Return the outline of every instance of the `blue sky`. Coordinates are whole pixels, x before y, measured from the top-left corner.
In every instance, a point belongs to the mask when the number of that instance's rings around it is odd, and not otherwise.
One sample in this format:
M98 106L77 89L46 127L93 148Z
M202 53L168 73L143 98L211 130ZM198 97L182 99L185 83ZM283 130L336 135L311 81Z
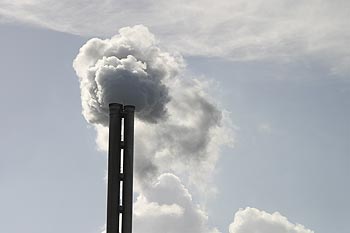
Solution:
M298 16L294 23L304 22L302 15L310 9L315 9L306 17L305 27L294 26L299 30L285 32L278 26L270 28L264 24L261 33L234 33L234 37L241 35L242 41L228 37L232 42L210 50L212 43L222 43L221 35L227 35L228 26L236 26L228 19L223 28L215 20L205 19L202 24L181 8L181 3L176 7L184 21L194 19L194 35L181 27L181 22L166 21L161 24L156 22L157 17L149 19L133 6L125 5L126 12L141 16L113 24L113 17L102 22L103 27L95 31L98 27L92 23L90 29L80 17L84 16L84 11L71 18L48 17L47 11L36 10L4 1L0 13L2 17L0 28L1 63L3 87L0 93L2 100L0 156L0 228L2 232L21 232L100 232L105 222L105 183L106 153L97 150L94 128L86 123L81 113L79 82L72 67L72 62L81 46L92 36L106 37L115 33L119 27L143 22L159 40L162 47L182 53L187 64L186 72L190 75L215 80L216 86L210 91L221 107L227 111L234 130L234 147L223 147L213 175L213 184L218 192L204 201L194 195L194 201L203 205L209 217L208 224L222 232L229 232L228 228L239 208L252 207L271 213L278 211L292 223L299 223L318 233L334 232L345 233L347 229L350 189L349 183L350 149L350 88L348 68L349 47L344 42L348 36L347 21L340 16L346 13L349 5L339 0L341 7L322 1L311 1L310 5L294 5L300 10L292 11L291 18ZM272 14L271 22L279 21L278 12L287 6L272 5L272 13L252 4L245 13L261 11L253 21L266 20L266 14ZM240 18L239 13L235 18L254 32L249 16ZM315 34L302 34L310 27L309 22L322 22L314 25ZM256 50L256 44L249 42L254 36L265 50ZM203 33L203 25L210 25L210 33ZM195 43L198 36L198 48L187 49ZM239 1L231 7L245 7ZM149 15L157 12L152 5ZM216 15L215 10L208 10L208 14ZM277 39L271 39L275 29ZM319 28L323 29L321 35L316 33ZM250 233L241 229L236 233ZM62 15L69 15L69 11L63 11ZM28 1L34 6L39 3Z
M260 64L235 64L219 61L211 61L195 60L189 65L204 72L209 76L216 76L222 87L221 98L230 111L233 122L237 125L235 149L225 150L218 164L218 174L216 178L220 192L218 200L226 199L225 207L216 205L217 199L212 202L213 216L217 222L223 222L224 216L229 222L230 209L236 209L243 206L252 206L271 211L279 211L287 216L292 220L305 224L316 232L329 232L336 226L339 231L346 230L345 226L349 204L348 198L349 188L346 181L349 174L349 137L350 129L347 123L349 115L349 92L347 88L347 81L338 79L303 65L294 65L286 71L271 69L274 65L270 63ZM265 78L260 76L265 73Z

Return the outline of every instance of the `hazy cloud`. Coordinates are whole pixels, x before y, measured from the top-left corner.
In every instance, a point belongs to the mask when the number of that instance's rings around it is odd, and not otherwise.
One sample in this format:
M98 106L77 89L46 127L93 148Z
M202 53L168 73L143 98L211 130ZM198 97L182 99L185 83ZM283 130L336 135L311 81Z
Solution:
M350 23L347 19L350 6L350 2L343 0L325 1L321 0L299 1L287 0L283 1L277 0L264 1L258 0L249 1L239 0L231 1L227 0L218 2L213 5L211 1L206 0L182 1L155 1L143 0L135 2L102 0L95 3L82 0L72 1L37 1L33 0L21 1L11 1L5 0L0 3L0 13L2 20L7 22L11 20L33 24L60 31L83 35L100 35L104 36L113 34L116 28L142 23L150 27L159 37L165 46L188 55L218 56L236 60L269 59L276 59L283 62L308 58L330 67L332 73L340 74L349 72L350 52L348 48L348 39L350 35Z

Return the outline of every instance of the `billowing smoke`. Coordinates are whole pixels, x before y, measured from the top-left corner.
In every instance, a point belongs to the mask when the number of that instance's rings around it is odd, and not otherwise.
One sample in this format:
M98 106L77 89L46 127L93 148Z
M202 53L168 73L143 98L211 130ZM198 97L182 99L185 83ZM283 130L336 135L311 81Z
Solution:
M88 41L80 50L78 55L74 61L73 66L80 80L82 104L84 116L89 123L97 124L108 125L108 104L112 102L132 104L136 106L137 114L138 118L148 122L154 123L166 117L166 105L170 99L168 92L168 88L164 84L164 80L172 78L177 75L182 63L181 59L177 59L167 53L161 51L155 44L154 36L150 33L146 27L140 26L136 26L132 28L124 28L119 31L119 34L109 39L102 40L95 38Z
M192 180L208 180L217 158L220 145L227 143L231 140L222 133L223 129L222 124L223 114L205 92L206 86L205 82L184 77L181 72L184 67L182 56L165 53L159 48L153 35L142 25L120 29L118 34L109 39L92 39L82 46L73 64L80 81L83 114L88 122L94 124L98 135L97 140L99 147L103 150L107 150L108 134L108 103L116 102L135 105L137 110L135 151L136 181L142 186L147 186L157 179L159 175L165 172L177 172L177 175L185 176L190 167L196 167L198 172L206 171L207 176L197 176L195 172L186 175ZM223 136L221 140L217 140L219 134Z
M154 37L145 26L140 26L121 28L118 34L109 39L92 39L82 46L73 64L80 81L83 115L88 122L94 125L97 133L96 141L99 148L106 151L108 139L108 104L112 102L135 105L137 112L135 122L135 189L137 196L134 206L134 233L219 233L218 229L208 224L208 216L204 207L199 202L215 191L211 183L212 175L222 145L232 145L232 130L226 120L226 114L207 93L211 83L202 79L184 76L184 63L181 56L167 53L160 49ZM292 230L294 225L287 224L282 216L272 215L252 209L238 211L230 228L230 233L248 233L255 232L268 233L312 233L311 231ZM194 202L192 194L197 194ZM302 229L298 225L295 229ZM279 232L273 229L282 229Z
M196 184L194 188L203 193L203 191L210 192L210 183L215 165L218 158L220 149L222 145L232 143L232 133L230 127L223 127L225 123L225 115L213 102L206 92L208 83L194 79L190 80L183 77L175 77L171 80L167 80L166 85L169 91L169 95L171 99L166 106L168 111L167 118L154 125L140 119L135 121L135 167L136 183L141 186L145 187L155 182L159 175L165 172L171 172L181 177L186 179L188 184ZM97 143L102 150L107 150L108 134L108 128L97 125Z

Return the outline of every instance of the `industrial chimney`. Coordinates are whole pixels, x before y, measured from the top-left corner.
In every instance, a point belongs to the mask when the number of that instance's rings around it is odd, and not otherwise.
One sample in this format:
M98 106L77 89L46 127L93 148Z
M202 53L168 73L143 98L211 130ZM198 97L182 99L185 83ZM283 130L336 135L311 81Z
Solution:
M123 106L122 104L112 103L109 106L110 115L109 124L109 140L108 163L108 175L107 198L107 216L106 233L132 233L132 215L133 193L133 158L134 136L134 115L135 107L128 105Z

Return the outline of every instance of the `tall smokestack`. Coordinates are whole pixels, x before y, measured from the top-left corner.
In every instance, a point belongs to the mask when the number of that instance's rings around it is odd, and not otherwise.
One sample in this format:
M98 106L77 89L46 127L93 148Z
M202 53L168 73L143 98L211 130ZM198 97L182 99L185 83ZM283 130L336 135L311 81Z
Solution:
M134 136L134 115L135 107L128 105L124 107L124 144L123 172L124 176L123 185L123 197L122 202L123 208L122 229L122 233L132 233L132 215L133 193L133 158Z
M110 113L109 126L109 141L108 164L107 211L107 218L106 233L119 233L121 228L122 233L132 233L132 214L133 192L133 157L134 135L134 115L135 107L128 105L124 106L117 103L111 103L109 106ZM124 118L123 133L124 137L124 141L122 141L122 118ZM119 194L122 186L122 196ZM121 167L121 161L123 161L123 165ZM122 223L120 228L120 222ZM120 215L122 219L120 220Z

